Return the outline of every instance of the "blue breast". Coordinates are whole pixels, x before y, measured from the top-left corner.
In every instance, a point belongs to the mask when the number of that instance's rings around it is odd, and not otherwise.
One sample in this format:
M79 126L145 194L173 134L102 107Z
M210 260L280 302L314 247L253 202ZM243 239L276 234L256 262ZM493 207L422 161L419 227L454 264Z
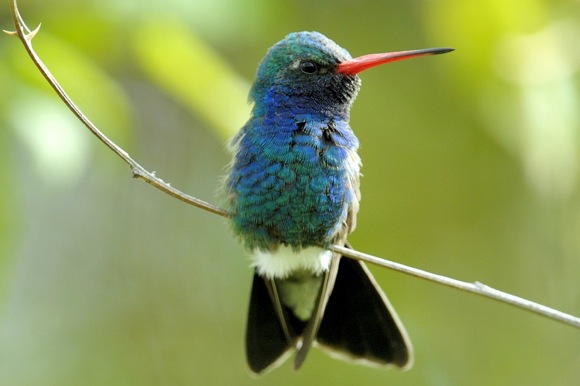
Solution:
M360 166L356 151L358 147L358 140L345 120L320 116L302 115L295 110L292 115L287 117L273 114L251 119L234 139L235 149L233 164L225 185L232 214L232 224L234 231L250 249L259 248L265 250L271 249L280 244L288 245L297 250L308 246L319 245L328 246L345 220L351 203L356 199L352 184L354 174L358 175Z

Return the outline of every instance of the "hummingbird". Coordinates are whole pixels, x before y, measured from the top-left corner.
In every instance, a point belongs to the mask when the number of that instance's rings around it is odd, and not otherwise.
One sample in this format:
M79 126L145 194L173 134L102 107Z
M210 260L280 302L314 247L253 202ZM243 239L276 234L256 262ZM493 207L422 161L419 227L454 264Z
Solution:
M250 253L254 271L246 330L246 355L249 368L254 374L261 374L281 364L290 354L295 353L294 366L297 370L303 363L311 347L315 345L334 357L358 363L384 367L411 368L414 353L409 337L394 309L364 263L346 258L327 249L332 244L350 247L346 237L355 229L360 200L360 156L356 153L360 143L349 125L350 109L361 85L359 72L386 63L421 56L451 52L449 47L364 55L353 59L347 51L319 32L296 32L288 35L269 49L259 66L248 98L253 105L251 117L228 144L233 156L223 188L231 218L231 229Z

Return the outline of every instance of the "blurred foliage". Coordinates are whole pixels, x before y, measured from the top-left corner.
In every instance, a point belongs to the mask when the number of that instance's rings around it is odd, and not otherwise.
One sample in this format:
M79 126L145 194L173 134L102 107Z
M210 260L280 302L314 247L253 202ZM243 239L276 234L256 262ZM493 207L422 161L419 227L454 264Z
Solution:
M363 200L353 244L361 250L463 280L476 280L579 316L580 312L578 277L580 270L579 118L580 62L580 4L573 0L358 2L343 0L311 2L167 1L111 1L61 2L20 1L21 12L30 27L43 23L34 47L81 109L139 162L184 191L212 202L230 156L224 151L226 139L241 126L249 110L245 96L256 67L267 48L293 30L319 30L350 51L353 56L374 52L441 46L457 48L452 54L393 64L363 74L363 88L352 112L352 125L363 145ZM0 247L1 296L0 331L0 385L208 385L283 384L514 385L526 384L573 385L580 377L580 336L575 329L502 305L384 270L373 270L407 326L416 350L416 366L409 372L375 370L334 360L315 350L299 373L288 364L258 380L251 379L244 365L243 334L251 274L245 253L232 238L224 220L187 206L130 179L129 170L81 126L40 77L17 39L0 36L0 150L1 154ZM1 28L11 30L8 3L0 11Z
M158 18L139 26L135 32L137 59L147 74L162 88L201 117L226 140L236 132L234 128L242 126L250 113L249 106L239 103L247 98L249 85L229 66L191 32L178 19L168 18L162 21ZM195 75L184 81L183 74L195 71Z

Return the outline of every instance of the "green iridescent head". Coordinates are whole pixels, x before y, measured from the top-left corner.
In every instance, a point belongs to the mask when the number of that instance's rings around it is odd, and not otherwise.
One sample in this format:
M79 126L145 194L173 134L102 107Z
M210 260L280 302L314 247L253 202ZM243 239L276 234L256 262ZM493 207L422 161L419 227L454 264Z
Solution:
M352 59L351 55L344 49L318 32L296 32L289 35L269 49L259 66L249 98L259 105L263 102L273 106L283 102L285 98L292 98L296 104L296 96L309 102L313 99L322 104L327 101L331 104L350 105L360 86L360 79L355 75L338 73L336 70L339 64Z

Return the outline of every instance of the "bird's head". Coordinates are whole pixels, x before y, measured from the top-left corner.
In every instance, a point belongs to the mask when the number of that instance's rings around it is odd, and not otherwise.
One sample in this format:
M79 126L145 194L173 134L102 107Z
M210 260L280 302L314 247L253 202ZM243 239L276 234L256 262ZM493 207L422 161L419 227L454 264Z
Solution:
M313 109L334 114L348 111L358 92L361 82L357 74L366 69L386 63L418 56L443 53L452 50L441 48L366 55L353 59L347 51L323 35L317 32L298 32L290 34L270 48L260 64L250 94L250 99L256 103L254 112L258 114L265 112L269 108L282 109L287 108L297 112L301 109Z
M337 68L340 63L352 59L348 52L323 35L317 32L300 32L291 34L270 48L260 64L249 96L256 104L257 109L269 107L281 108L286 107L294 109L309 106L320 110L335 107L349 106L354 99L360 87L360 79L355 75L346 75L337 72Z

